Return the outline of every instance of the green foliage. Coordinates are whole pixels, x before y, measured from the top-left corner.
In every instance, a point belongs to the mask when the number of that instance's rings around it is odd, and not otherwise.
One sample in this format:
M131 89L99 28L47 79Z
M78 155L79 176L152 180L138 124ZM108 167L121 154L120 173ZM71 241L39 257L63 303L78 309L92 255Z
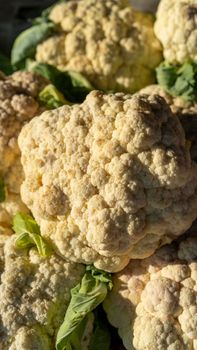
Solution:
M98 270L94 267L88 266L80 284L79 284L71 290L71 300L65 316L64 322L62 324L58 332L56 342L56 350L81 350L81 332L79 332L84 325L86 321L88 316L97 306L103 302L107 295L108 291L112 289L112 283L110 274L100 270ZM97 332L101 331L97 329ZM91 341L94 342L94 339Z
M63 94L58 91L53 84L49 84L40 92L39 96L39 100L40 104L45 106L48 109L54 109L66 104L68 104L68 101L64 98Z
M49 80L63 95L66 100L72 103L79 103L83 102L86 96L90 91L94 89L94 88L89 82L82 74L75 72L71 71L61 72L55 67L49 64L39 63L29 60L27 63L27 70L41 75Z
M190 102L197 102L197 62L188 62L180 66L174 66L165 62L164 62L156 69L157 75L157 79L160 86L171 95L174 97L180 97L184 100Z
M52 247L44 239L41 235L39 226L33 218L29 215L23 213L19 213L14 216L13 221L13 229L18 236L16 239L15 243L17 248L22 249L28 249L35 246L42 257L46 257L52 254Z

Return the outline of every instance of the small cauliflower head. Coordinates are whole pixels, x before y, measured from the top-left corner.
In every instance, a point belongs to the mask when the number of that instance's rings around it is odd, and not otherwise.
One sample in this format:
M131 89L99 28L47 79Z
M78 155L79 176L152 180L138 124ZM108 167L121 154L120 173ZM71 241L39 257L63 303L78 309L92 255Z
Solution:
M118 328L119 334L127 350L133 349L138 350L197 350L197 237L196 230L194 235L188 234L183 240L161 248L152 257L142 260L137 260L133 261L123 270L119 273L114 275L113 281L114 287L112 291L108 296L104 303L105 310L112 325Z
M197 60L197 4L196 0L161 0L158 8L156 16L155 29L155 33L157 37L163 45L163 53L166 60L171 63L179 63L181 64L189 60Z
M197 160L197 107L197 103L193 103L184 101L182 98L178 97L173 97L166 92L161 86L154 84L156 85L151 85L144 88L139 91L139 93L152 95L157 94L163 97L170 106L172 111L179 119L182 125L185 132L186 138L191 142L191 146L190 151L192 159Z
M1 277L0 294L0 349L7 350L53 350L55 346L55 339L58 329L63 321L66 310L70 300L70 289L74 287L80 281L85 269L83 265L69 262L54 254L47 258L41 258L35 249L31 249L29 253L26 251L21 251L15 248L15 234L7 240L4 248L5 258L5 267Z
M0 77L0 176L3 177L6 187L6 200L0 203L0 234L11 234L12 232L11 228L12 216L19 212L27 212L28 210L26 206L22 203L20 196L20 186L22 181L23 175L17 138L24 124L34 117L34 116L39 114L44 110L38 105L37 98L39 93L47 83L45 79L38 75L26 72L17 72L6 78L3 74Z
M151 15L135 12L127 0L110 0L104 1L96 0L74 0L54 5L49 17L59 28L59 32L38 45L36 55L36 60L56 66L61 70L71 70L83 73L95 87L104 91L109 90L128 92L132 93L149 84L155 81L154 68L162 61L161 46L158 40L155 36L153 28L153 19Z
M107 95L98 91L92 91L81 105L65 106L56 110L45 112L28 123L22 130L19 137L19 144L22 154L22 163L25 175L25 179L21 187L21 195L24 202L32 212L41 229L41 234L51 238L62 256L71 260L88 264L93 264L98 268L112 272L120 270L132 259L148 257L161 245L174 239L188 228L197 215L197 166L191 159L182 128L177 118L173 116L166 102L160 96L112 94Z

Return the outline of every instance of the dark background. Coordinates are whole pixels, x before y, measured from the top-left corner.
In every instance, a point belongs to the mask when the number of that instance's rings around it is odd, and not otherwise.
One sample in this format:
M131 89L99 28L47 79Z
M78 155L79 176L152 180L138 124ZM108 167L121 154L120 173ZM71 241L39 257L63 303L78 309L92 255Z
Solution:
M20 32L26 28L31 25L30 18L34 18L40 15L41 11L51 5L56 1L53 0L0 0L0 51L8 55L13 42L15 38Z

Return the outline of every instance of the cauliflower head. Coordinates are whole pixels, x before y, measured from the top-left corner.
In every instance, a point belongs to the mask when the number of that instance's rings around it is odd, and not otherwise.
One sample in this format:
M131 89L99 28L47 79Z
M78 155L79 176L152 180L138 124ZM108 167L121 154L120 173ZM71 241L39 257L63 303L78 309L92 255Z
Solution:
M95 87L104 91L109 90L128 92L132 93L149 84L155 81L154 68L162 61L161 48L159 41L156 39L153 28L153 19L151 15L134 11L127 0L109 0L105 1L95 0L74 0L54 5L49 17L53 22L59 26L59 32L37 46L36 60L56 66L61 70L73 70L84 74Z
M21 187L21 195L24 202L32 212L41 229L42 235L50 237L63 257L76 261L94 265L98 268L112 272L120 270L132 259L144 258L152 254L161 245L171 241L190 227L192 221L196 218L197 206L197 166L191 159L182 128L177 118L173 116L166 102L160 96L112 94L107 94L97 91L92 91L81 105L65 106L53 111L47 111L26 124L19 136L19 144L22 154L22 163L25 175L25 179Z
M191 146L190 150L191 156L193 160L197 160L197 136L196 138L197 132L197 103L192 103L184 101L182 98L177 97L173 97L166 92L161 86L154 84L156 85L151 85L144 88L140 90L140 93L151 94L153 95L156 94L163 97L167 102L170 106L172 111L179 119L182 125L185 132L186 138L187 140L191 141Z
M183 63L189 60L197 60L197 4L196 0L161 0L158 8L156 16L157 18L155 24L155 33L157 37L163 45L163 53L166 60L171 63Z
M29 253L25 250L17 250L15 247L15 234L6 241L4 248L5 258L5 266L4 271L1 276L0 295L0 349L9 350L53 350L57 331L64 318L64 315L70 300L70 289L74 287L80 280L84 273L84 265L68 262L54 254L46 259L40 257L35 249L31 249Z
M122 271L114 275L113 281L114 287L112 291L104 302L104 308L108 315L109 320L118 330L126 349L145 350L197 350L197 239L196 230L194 235L190 234L180 241L161 248L152 256L146 259L133 261Z
M27 212L28 210L26 206L22 203L20 196L20 187L23 177L23 173L20 158L20 153L17 140L20 131L25 123L43 111L37 100L40 91L47 85L47 81L42 77L38 75L26 72L17 72L7 77L3 75L0 76L0 174L3 178L6 186L6 200L0 203L0 235L7 235L12 233L11 227L12 217L14 215L18 212Z

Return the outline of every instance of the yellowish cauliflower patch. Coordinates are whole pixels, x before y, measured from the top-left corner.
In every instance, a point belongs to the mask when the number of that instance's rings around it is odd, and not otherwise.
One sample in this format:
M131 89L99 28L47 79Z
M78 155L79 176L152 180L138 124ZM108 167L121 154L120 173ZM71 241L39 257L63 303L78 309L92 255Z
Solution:
M99 268L114 272L120 270L127 265L130 259L145 258L153 254L160 245L170 242L189 228L197 213L197 165L191 161L183 130L178 120L171 112L164 99L159 96L112 94L107 95L98 91L92 91L81 105L65 106L53 111L48 111L30 121L23 129L19 137L19 144L22 154L22 161L25 177L22 187L21 194L24 202L32 212L41 229L42 235L50 237L63 257L70 260L94 265Z

